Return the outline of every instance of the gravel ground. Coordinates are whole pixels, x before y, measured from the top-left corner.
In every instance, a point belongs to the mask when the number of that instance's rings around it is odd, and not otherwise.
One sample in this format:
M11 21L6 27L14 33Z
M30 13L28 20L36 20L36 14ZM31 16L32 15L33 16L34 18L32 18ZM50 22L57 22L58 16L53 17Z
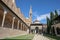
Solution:
M36 34L32 40L50 40L50 39L42 35Z

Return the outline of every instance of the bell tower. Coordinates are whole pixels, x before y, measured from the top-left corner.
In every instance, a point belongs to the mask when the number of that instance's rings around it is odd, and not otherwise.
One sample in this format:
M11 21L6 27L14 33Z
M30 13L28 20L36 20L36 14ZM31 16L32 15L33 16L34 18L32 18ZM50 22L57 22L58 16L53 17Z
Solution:
M32 6L30 6L29 16L30 24L32 23Z
M12 0L13 3L15 3L15 0Z

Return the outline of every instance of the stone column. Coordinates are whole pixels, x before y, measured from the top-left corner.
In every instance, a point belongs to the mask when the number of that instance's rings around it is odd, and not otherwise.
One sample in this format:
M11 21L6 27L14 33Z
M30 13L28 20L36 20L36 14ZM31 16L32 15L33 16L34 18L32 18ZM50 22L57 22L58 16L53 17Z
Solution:
M27 32L27 28L26 26L26 30Z
M23 26L24 28L24 32L25 30L25 25Z
M25 26L25 32L26 30L26 24Z
M24 24L23 26L23 31L24 29Z
M25 30L25 25L23 26L24 28L24 32Z
M57 36L57 33L56 26L54 27L55 29L55 33Z
M14 27L14 23L15 17L13 17L12 26L12 30Z
M18 19L17 29L19 29L19 21Z
M22 22L20 28L21 26L21 31L22 29Z
M42 34L44 30L43 29L43 24L42 27L42 32L41 32Z
M24 26L24 32L25 30L25 24Z
M23 29L23 22L22 24L22 31Z
M22 25L22 30L24 30L24 25Z
M21 22L19 22L19 28L21 31Z
M23 29L23 23L22 25L22 31Z
M25 31L25 26L23 24L24 29Z
M5 18L5 17L7 13L6 9L4 12L2 23L2 27L3 29Z

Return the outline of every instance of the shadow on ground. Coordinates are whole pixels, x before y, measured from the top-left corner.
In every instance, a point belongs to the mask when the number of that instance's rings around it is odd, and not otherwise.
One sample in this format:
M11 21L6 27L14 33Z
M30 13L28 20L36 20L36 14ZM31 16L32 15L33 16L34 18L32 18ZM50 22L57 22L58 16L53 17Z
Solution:
M59 40L60 40L60 37L52 35L46 34L42 35L44 36L52 39Z
M2 39L3 40L32 40L35 34L26 34L28 35L23 35L14 37L10 37Z

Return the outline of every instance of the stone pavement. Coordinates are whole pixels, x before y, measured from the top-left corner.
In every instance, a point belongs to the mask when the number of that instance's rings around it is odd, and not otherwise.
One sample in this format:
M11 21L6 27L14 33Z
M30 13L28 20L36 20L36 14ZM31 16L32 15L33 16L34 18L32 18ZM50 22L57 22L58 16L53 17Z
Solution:
M51 40L46 37L42 35L36 34L32 40Z

